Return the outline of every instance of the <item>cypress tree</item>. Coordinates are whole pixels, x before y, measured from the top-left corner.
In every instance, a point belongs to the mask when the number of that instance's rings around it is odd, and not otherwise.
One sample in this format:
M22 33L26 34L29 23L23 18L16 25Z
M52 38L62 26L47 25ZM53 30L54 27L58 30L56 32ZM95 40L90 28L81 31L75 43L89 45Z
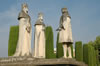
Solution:
M11 26L10 29L9 37L8 46L8 56L12 56L15 52L16 51L16 47L18 39L19 31L19 26Z
M62 43L59 43L59 32L57 35L56 48L57 48L56 55L57 58L63 57L63 48Z
M89 52L88 57L89 60L88 61L88 66L96 66L96 55L94 47L90 45L88 45L88 54Z
M84 63L88 64L88 44L84 44L83 47L83 62L86 62Z
M97 62L96 59L97 61L96 55L96 51L94 47L93 48L94 52L93 50L94 58L94 66L98 65L97 64Z
M54 49L53 38L53 31L51 26L47 26L45 30L46 43L46 57L47 59L54 58L55 57L54 53Z
M96 52L94 47L90 44L87 44L83 45L83 61L87 64L89 65L87 66L96 66L97 65L96 62Z
M82 43L83 42L79 41L75 43L75 57L77 61L83 61L83 50Z
M99 66L99 51L97 50L95 50L96 54L96 62L97 66Z
M89 54L88 59L88 66L93 66L93 62L92 64L93 58L92 59L93 52L92 48L89 44L88 47L88 54L89 52L88 56ZM92 55L91 56L91 54L92 54Z
M73 56L73 45L70 46L71 48L72 58Z

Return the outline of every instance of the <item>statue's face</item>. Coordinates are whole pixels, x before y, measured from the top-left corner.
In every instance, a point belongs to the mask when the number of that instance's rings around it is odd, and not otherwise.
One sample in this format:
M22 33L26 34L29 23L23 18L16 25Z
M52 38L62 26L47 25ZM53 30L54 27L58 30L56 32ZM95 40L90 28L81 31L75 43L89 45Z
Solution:
M39 15L38 19L41 21L39 22L43 22L43 16L41 15Z
M38 19L42 21L40 22L43 22L43 14L41 13L38 14Z
M41 15L39 15L39 19L43 19L43 16Z
M62 8L62 10L61 10L63 15L67 13L67 8Z
M67 12L62 12L62 15L65 16L66 16Z
M23 4L22 6L22 10L27 14L28 12L28 8L27 4Z
M39 19L43 19L43 14L41 13L39 13L38 16Z
M28 8L24 7L23 10L25 13L28 13Z

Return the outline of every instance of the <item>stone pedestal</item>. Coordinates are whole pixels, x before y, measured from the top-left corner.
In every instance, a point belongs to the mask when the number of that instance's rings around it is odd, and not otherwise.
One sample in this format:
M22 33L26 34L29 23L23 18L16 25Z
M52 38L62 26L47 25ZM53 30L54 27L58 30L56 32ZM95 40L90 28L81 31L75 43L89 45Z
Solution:
M10 57L6 58L0 58L0 66L89 66L83 63L84 62L79 62L74 59L66 59L62 58L58 59L41 59L43 58L39 59L41 58L26 57Z

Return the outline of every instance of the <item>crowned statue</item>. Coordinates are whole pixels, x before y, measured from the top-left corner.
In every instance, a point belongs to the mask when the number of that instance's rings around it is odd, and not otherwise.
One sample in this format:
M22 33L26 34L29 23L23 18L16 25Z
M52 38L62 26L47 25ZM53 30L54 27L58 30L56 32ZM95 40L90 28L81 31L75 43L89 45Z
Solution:
M72 34L71 23L71 17L68 12L67 8L62 8L61 11L62 11L62 15L60 19L60 24L58 29L56 30L59 31L59 43L63 44L64 56L62 57L66 58L72 58L71 49L70 45L73 44ZM67 57L67 49L68 51L69 56Z
M14 55L15 56L27 56L31 55L31 35L32 31L31 22L30 23L31 20L29 15L28 14L28 6L25 2L23 5L22 3L22 8L21 12L20 12L18 17L19 23L19 36L17 46L16 51Z
M44 14L40 13L38 14L38 18L34 26L35 26L35 30L34 37L35 35L34 40L34 57L37 58L45 58L45 24L43 22L43 15Z

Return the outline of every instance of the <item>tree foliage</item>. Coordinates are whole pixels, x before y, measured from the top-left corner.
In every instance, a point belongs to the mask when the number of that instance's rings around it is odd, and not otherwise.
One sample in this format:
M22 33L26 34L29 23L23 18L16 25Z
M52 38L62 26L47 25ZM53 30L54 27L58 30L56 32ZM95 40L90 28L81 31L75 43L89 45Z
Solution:
M83 42L79 41L75 43L75 56L76 60L81 61L83 61L83 50L82 43Z
M10 29L9 37L8 46L8 56L12 56L15 52L16 51L16 47L18 39L19 31L19 26L11 26Z
M57 58L63 57L63 46L62 45L64 44L60 43L59 42L59 32L57 35L56 48L57 48L56 55Z
M88 63L88 44L84 44L83 47L83 60L87 65Z
M95 48L91 45L93 44L84 44L83 47L83 61L87 64L89 65L87 66L96 66L97 65L96 62L96 53Z
M45 30L46 42L46 57L47 59L54 58L55 58L54 50L54 46L53 35L53 31L51 26L47 26Z

